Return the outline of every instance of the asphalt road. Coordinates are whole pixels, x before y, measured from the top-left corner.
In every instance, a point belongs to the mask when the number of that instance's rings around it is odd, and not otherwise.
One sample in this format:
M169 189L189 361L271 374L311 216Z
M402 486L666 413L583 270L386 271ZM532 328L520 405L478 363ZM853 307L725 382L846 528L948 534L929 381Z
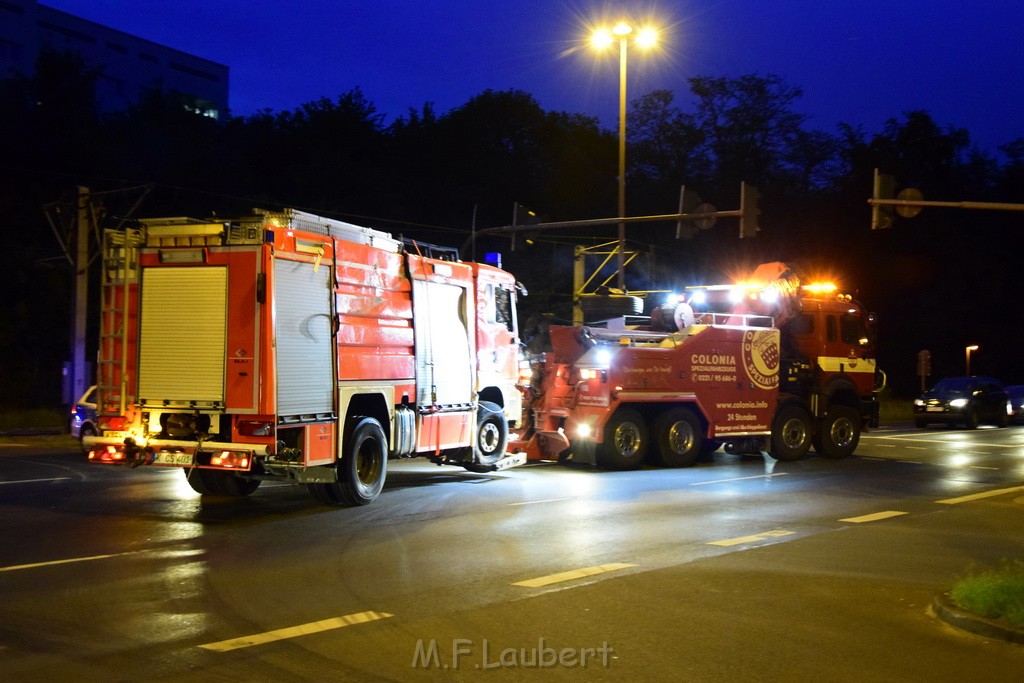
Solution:
M1024 427L957 431L934 426L929 430L887 429L866 434L856 456L839 462L814 457L792 464L717 454L714 461L690 468L613 473L541 463L486 476L415 460L394 464L384 494L367 508L339 509L316 506L301 488L266 484L248 499L201 499L177 471L91 466L63 440L3 439L0 448L0 664L5 680L461 680L538 678L604 680L793 680L870 681L1019 680L1024 668L1024 647L963 633L930 614L931 600L968 569L1024 556Z

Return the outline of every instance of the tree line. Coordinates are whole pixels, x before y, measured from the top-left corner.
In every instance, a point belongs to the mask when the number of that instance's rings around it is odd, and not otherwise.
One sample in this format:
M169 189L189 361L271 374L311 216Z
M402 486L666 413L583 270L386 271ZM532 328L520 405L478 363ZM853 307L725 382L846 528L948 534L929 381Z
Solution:
M611 217L616 214L617 135L590 116L546 110L526 91L485 91L445 113L426 103L388 121L358 89L295 107L217 121L195 115L182 95L153 89L135 107L101 114L94 99L98 72L72 53L43 52L32 75L15 75L0 81L0 211L10 243L0 253L0 274L6 294L0 331L0 405L51 405L59 401L61 363L67 358L74 273L42 208L63 202L67 215L77 185L104 193L102 213L108 224L134 210L136 216L233 216L258 208L298 208L438 244L461 246L475 229L511 224L514 202L528 207L546 221ZM938 374L955 374L966 342L982 346L971 365L1006 378L1024 370L1005 332L1020 326L1019 313L1003 311L1016 284L1008 256L1019 250L1018 216L930 210L883 233L869 231L872 172L878 167L931 199L1024 202L1024 136L999 147L1000 157L972 146L968 130L938 123L925 111L901 112L874 133L844 122L831 131L812 129L796 108L802 91L775 75L754 75L690 78L689 107L665 89L632 100L627 115L627 215L676 213L681 188L720 209L737 208L741 180L761 190L761 235L740 241L734 221L722 220L706 231L688 225L677 240L675 224L637 224L627 232L631 246L644 253L627 280L631 289L668 288L713 280L763 261L783 259L809 274L832 273L880 316L881 364L891 366L898 387L914 387L912 358L919 348L930 348ZM520 310L521 319L539 311L568 316L573 246L608 239L609 230L481 240L474 249L503 252L504 263L531 291ZM140 205L137 186L151 187Z

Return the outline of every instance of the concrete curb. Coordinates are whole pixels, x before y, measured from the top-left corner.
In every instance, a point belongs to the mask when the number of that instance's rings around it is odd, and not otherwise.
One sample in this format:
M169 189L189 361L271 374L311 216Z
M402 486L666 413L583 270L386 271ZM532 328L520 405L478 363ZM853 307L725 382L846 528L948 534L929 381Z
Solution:
M935 597L932 607L937 617L957 628L982 636L1018 644L1024 644L1024 629L1020 629L1002 622L977 615L963 610L954 604L947 592Z

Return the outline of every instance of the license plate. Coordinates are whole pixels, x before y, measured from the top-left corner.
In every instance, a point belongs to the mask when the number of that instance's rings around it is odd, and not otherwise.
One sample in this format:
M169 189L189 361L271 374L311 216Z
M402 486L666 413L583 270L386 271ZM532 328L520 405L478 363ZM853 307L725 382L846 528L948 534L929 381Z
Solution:
M930 406L926 408L927 413L928 412L944 412L945 408L941 406Z
M154 464L177 465L186 465L191 463L191 455L184 453L157 453L154 459Z

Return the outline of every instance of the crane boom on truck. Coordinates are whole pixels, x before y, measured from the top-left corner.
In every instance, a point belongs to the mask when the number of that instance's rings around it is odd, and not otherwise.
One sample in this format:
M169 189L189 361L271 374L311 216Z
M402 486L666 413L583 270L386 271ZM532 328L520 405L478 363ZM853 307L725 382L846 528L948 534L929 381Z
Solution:
M306 485L316 498L330 504L368 504L382 491L389 458L425 456L438 464L456 464L475 471L505 468L526 459L505 454L509 425L520 422L521 396L517 388L519 351L514 277L487 264L460 262L453 251L399 240L384 232L294 210L257 212L237 219L154 218L105 234L98 370L98 436L83 439L91 462L181 468L195 491L211 495L248 495L266 478Z
M665 466L686 466L723 445L731 453L769 453L779 460L801 459L812 447L825 457L842 458L854 452L863 429L878 424L877 390L885 383L874 359L873 320L849 295L840 294L834 285L804 284L787 265L776 262L762 265L741 282L688 288L681 301L656 308L649 319L623 317L596 325L549 326L550 350L533 358L534 378L526 391L527 415L511 446L531 459L568 458L613 469L637 468L648 458Z

